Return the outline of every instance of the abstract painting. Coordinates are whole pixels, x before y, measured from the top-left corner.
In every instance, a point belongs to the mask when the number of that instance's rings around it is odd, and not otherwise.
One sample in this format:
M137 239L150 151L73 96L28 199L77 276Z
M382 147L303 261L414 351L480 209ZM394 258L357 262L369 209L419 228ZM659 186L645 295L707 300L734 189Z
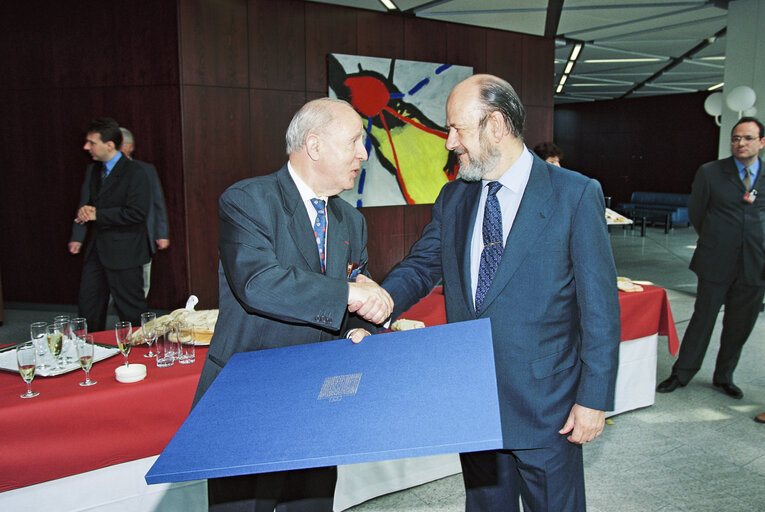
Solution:
M329 96L348 100L362 118L366 134L366 148L370 158L363 165L353 189L339 195L354 206L373 206L433 203L443 185L455 178L458 167L456 157L444 147L447 135L445 115L446 100L453 87L472 74L472 67L412 61L337 54L329 54Z

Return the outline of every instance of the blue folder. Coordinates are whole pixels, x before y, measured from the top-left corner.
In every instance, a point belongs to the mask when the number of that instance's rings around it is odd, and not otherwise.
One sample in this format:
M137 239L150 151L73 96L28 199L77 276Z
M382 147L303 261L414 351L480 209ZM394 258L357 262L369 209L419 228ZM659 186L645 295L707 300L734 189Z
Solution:
M152 484L450 453L502 449L502 437L490 321L485 319L367 337L359 344L352 344L348 339L237 354L232 357L144 478Z

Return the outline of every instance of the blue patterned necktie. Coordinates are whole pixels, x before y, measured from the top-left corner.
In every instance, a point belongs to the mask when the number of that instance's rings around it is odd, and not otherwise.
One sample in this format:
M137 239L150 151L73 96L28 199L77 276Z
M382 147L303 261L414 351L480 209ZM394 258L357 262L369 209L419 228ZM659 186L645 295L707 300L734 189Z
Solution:
M322 273L325 273L326 268L325 259L325 245L327 226L325 204L324 200L314 198L310 201L318 213L313 227L319 254Z
M503 240L502 217L500 206L496 194L502 186L498 181L488 183L489 190L485 204L482 233L484 246L481 255L475 301L476 316L478 316L489 288L499 265L503 251Z

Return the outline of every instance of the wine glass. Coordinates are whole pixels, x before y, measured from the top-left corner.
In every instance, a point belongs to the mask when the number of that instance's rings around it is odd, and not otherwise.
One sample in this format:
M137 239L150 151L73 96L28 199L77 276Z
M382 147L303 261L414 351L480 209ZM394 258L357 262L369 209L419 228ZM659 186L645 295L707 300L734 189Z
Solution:
M72 339L83 338L88 334L87 321L85 318L79 317L70 320L70 334Z
M119 321L115 323L115 335L120 351L125 358L125 367L129 366L128 357L132 346L130 336L133 327L129 321Z
M78 384L81 386L91 386L98 382L94 380L90 380L89 376L89 372L92 366L94 354L94 339L92 335L85 335L82 337L77 337L74 341L75 346L80 365L86 374L86 379Z
M63 348L63 332L61 332L61 323L55 323L46 325L46 332L48 347L50 353L56 361L56 365L55 369L59 370L63 368L60 356Z
M75 362L73 357L71 357L70 352L72 348L71 341L73 337L70 325L71 317L68 315L61 315L54 317L53 323L58 326L59 331L62 333L62 346L63 362L68 365Z
M31 383L35 376L36 362L36 349L32 343L26 343L19 345L16 349L16 355L18 368L22 378L27 385L27 389L26 393L20 395L21 398L31 398L39 395L39 392L33 392L31 389Z
M157 338L158 335L156 323L156 314L152 312L146 312L141 314L141 327L144 340L149 348L148 353L144 354L144 357L155 357L156 353L152 352L152 345Z
M48 352L46 332L47 322L35 322L30 325L30 338L35 347L39 369L42 370L47 370L49 366L45 363L45 358Z

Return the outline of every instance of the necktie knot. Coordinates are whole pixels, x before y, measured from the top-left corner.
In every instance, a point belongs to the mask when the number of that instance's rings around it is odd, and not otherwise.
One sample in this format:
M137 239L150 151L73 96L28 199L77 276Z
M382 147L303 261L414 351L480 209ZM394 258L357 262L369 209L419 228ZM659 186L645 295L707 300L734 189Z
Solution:
M502 186L501 182L495 181L491 181L493 182L488 183L488 194L491 196L495 196Z
M317 198L312 198L311 202L317 213L316 219L314 223L313 228L317 245L322 272L326 272L325 253L325 246L327 226L326 212L325 205L325 201Z

